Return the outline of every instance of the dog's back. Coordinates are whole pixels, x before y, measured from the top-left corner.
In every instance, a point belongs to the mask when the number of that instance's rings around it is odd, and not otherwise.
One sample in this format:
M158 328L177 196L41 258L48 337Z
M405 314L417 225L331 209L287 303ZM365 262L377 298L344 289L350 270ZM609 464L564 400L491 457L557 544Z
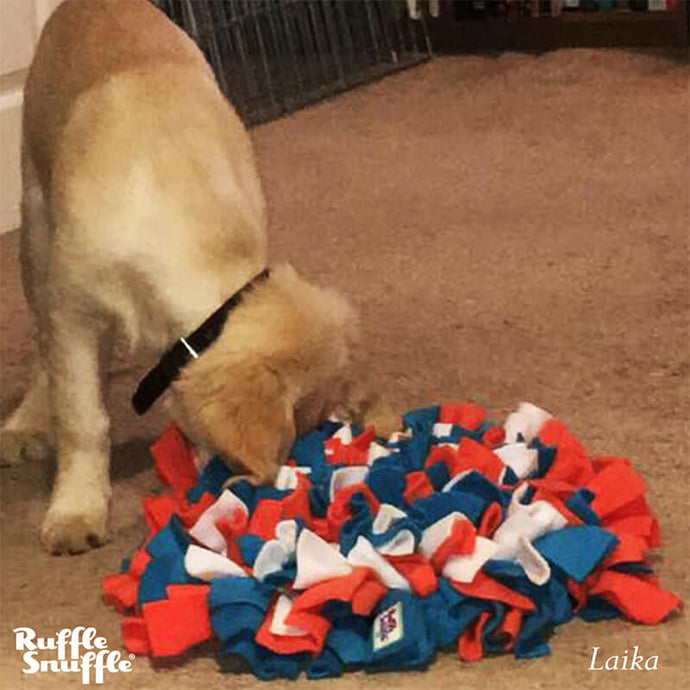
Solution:
M265 228L264 203L249 138L237 115L221 94L209 67L196 44L146 0L68 0L55 12L44 31L27 81L23 157L25 198L40 197L34 209L24 206L30 216L42 204L52 216L45 222L24 222L25 269L30 300L39 274L58 281L60 291L88 295L93 311L112 315L114 324L132 345L146 344L156 348L167 342L171 330L201 321L212 304L218 304L265 265ZM35 294L34 312L51 311L48 297ZM169 323L155 322L162 313Z
M118 73L133 70L142 70L166 63L188 66L213 77L201 52L184 34L147 0L65 0L49 19L42 33L25 87L24 136L31 149L31 154L40 170L50 170L55 157L55 147L71 110L80 94ZM128 37L126 41L117 40L117 34Z

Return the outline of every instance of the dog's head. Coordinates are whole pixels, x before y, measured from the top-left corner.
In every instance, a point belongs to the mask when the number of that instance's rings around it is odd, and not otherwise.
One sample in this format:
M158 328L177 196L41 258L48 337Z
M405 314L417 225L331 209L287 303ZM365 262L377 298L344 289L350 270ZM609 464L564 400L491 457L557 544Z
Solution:
M182 424L194 439L221 453L233 468L266 482L271 481L284 461L296 436L318 425L339 405L349 409L361 404L352 376L358 337L358 320L355 312L346 300L331 290L317 287L301 279L289 265L273 270L270 278L248 294L231 316L218 340L198 359L188 365L174 385Z

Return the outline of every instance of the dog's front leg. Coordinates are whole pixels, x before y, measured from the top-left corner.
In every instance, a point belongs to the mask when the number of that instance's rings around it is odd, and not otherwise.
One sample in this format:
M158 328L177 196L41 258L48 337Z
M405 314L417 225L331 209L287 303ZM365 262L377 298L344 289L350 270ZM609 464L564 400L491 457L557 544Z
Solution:
M108 417L102 400L99 359L99 329L81 315L54 313L48 338L48 359L50 363L50 399L54 424L57 456L57 472L50 505L42 527L42 539L46 549L53 553L78 553L101 544L105 541L109 497L110 493L109 470L110 445Z

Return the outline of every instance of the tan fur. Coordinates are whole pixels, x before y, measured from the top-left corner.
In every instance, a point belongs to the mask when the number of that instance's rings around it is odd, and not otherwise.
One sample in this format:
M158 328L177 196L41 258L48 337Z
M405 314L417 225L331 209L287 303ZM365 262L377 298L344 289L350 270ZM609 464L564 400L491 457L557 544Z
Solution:
M53 15L42 34L26 85L22 166L23 181L22 268L25 290L37 327L37 353L32 384L23 402L2 428L2 455L6 463L41 452L41 441L56 448L57 474L52 499L42 529L42 541L51 552L79 552L104 541L109 495L109 424L101 394L101 357L108 355L114 340L123 341L131 352L159 353L201 323L212 311L266 265L264 201L248 135L231 106L224 99L203 56L190 39L146 0L67 0ZM323 419L336 404L362 410L367 403L346 378L357 325L352 310L342 298L304 282L290 267L283 267L251 293L232 316L217 343L185 370L176 387L185 427L258 481L271 481L296 434Z
M304 282L290 266L275 269L270 281L250 293L233 313L220 339L201 357L185 368L175 387L180 394L182 413L193 435L222 450L240 471L247 471L261 482L272 481L280 464L285 461L296 432L302 433L325 420L339 402L345 399L351 352L356 337L357 325L355 314L342 297Z

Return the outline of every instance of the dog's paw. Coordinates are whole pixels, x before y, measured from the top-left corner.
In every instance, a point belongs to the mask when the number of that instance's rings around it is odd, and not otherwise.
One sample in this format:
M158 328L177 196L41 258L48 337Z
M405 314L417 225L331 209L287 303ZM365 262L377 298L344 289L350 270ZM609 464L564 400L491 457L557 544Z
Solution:
M63 501L53 501L45 517L41 532L41 539L46 550L53 555L74 554L84 552L102 545L107 541L107 527L108 501L107 497L90 497L88 503L81 502L68 504Z
M25 460L32 461L41 461L47 458L51 451L50 446L42 434L28 431L3 429L0 433L0 467L17 465Z
M226 479L222 485L222 490L230 489L239 482L246 481L254 487L270 486L275 479L275 478L260 477L252 474L238 474Z
M402 419L399 413L394 410L390 403L384 400L377 400L370 410L368 410L365 416L365 423L367 427L374 426L377 436L383 438L388 438L394 433L398 431L402 428Z

